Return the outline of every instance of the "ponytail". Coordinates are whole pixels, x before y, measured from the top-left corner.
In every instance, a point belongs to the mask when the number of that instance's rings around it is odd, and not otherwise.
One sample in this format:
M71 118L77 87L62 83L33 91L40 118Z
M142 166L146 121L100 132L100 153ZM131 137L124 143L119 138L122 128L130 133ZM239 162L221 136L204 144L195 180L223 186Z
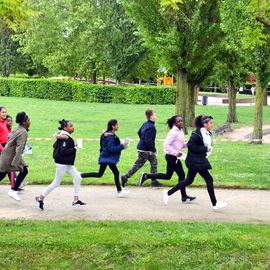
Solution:
M209 121L213 119L213 117L211 116L205 115L203 114L198 116L193 120L193 124L196 128L200 128L204 126L204 124L209 122Z
M167 120L166 124L167 124L170 129L172 129L172 128L176 122L176 118L178 117L182 117L179 115L175 115L173 116Z

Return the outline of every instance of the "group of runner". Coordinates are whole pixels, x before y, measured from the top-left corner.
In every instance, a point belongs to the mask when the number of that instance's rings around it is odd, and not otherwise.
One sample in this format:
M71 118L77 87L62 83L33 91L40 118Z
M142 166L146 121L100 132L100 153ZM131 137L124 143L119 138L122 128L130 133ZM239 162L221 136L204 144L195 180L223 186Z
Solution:
M155 146L156 132L155 124L156 118L155 110L149 109L145 111L146 121L143 123L138 132L139 140L137 147L138 157L133 166L129 169L127 173L122 175L120 184L120 174L117 167L122 151L128 148L129 141L127 139L122 143L116 134L119 128L119 124L117 120L113 119L108 122L106 131L101 134L100 141L99 172L80 173L74 165L77 151L80 145L75 144L72 134L74 131L74 125L70 120L62 119L59 123L59 130L54 136L55 142L53 145L53 156L56 166L55 178L52 182L40 195L35 197L36 203L41 210L44 210L44 200L55 188L59 186L65 174L68 173L73 177L74 189L74 198L72 204L74 206L82 206L87 204L79 199L81 178L92 177L102 177L107 167L109 167L113 174L118 197L125 197L129 192L126 188L129 178L132 176L149 160L151 166L150 173L142 173L139 180L139 186L150 178L152 187L159 187L164 186L157 180L170 180L174 172L178 175L178 184L171 189L163 191L163 200L166 206L171 195L178 191L181 193L181 199L183 203L189 203L197 198L186 194L186 187L192 184L196 175L200 174L206 183L213 209L217 210L226 206L225 202L217 201L214 190L213 179L209 171L212 168L208 158L212 151L212 145L213 141L211 131L213 127L213 117L206 115L199 115L194 120L195 129L186 143L183 128L183 120L181 116L175 115L167 120L169 131L163 145L167 167L166 173L157 173L157 151ZM27 136L30 125L30 119L24 111L17 114L16 119L17 127L11 132L12 118L7 115L7 111L5 107L0 107L0 182L8 174L11 184L11 188L8 195L17 201L21 200L18 194L21 188L22 183L28 173L28 167L22 158L27 140ZM181 160L184 160L188 170L187 176L185 176ZM186 156L181 150L187 146L188 152ZM15 172L19 172L17 176Z

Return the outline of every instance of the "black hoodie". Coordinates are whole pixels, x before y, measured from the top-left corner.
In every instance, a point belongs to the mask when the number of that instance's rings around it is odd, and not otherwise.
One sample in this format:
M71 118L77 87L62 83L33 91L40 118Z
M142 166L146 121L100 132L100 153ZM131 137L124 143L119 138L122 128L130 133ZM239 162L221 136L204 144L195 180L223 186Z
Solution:
M205 145L204 147L203 139L202 135L200 131L200 128L198 128L194 131L193 131L191 135L187 145L188 149L188 152L186 160L186 164L188 168L189 169L199 171L208 169L212 169L211 165L206 157L206 156L208 149Z

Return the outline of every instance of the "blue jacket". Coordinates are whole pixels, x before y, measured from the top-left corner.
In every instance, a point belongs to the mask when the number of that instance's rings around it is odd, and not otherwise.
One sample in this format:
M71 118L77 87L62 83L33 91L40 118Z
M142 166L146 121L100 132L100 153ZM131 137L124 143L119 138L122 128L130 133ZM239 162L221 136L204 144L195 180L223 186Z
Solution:
M140 140L137 146L137 149L140 150L147 151L156 152L155 144L156 132L155 123L149 120L143 124L139 130L138 133Z
M100 140L101 150L100 148L99 164L117 164L120 158L121 152L124 148L124 147L120 142L119 138L112 132L106 132L101 136Z

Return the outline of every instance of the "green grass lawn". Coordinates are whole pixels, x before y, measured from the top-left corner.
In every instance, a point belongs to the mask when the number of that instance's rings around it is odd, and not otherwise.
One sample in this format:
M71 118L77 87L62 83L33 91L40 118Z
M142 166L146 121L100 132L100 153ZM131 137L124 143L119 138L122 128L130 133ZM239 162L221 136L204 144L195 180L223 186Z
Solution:
M0 241L0 269L98 269L102 270L109 269L151 269L155 270L176 269L188 270L193 269L221 270L234 269L240 270L253 269L270 269L270 227L266 225L243 225L195 223L155 222L124 222L52 221L33 222L25 221L0 221L1 234Z
M120 123L120 128L118 135L122 138L128 137L133 138L137 138L137 131L144 119L144 112L146 108L150 107L154 108L157 112L158 117L156 126L158 131L157 138L164 139L168 131L165 123L167 118L174 114L174 106L170 105L155 105L151 106L145 105L101 104L67 102L43 100L23 98L0 97L0 103L6 106L10 114L15 116L16 112L24 110L29 114L32 122L29 134L30 137L52 137L52 134L57 131L58 121L63 118L71 119L74 123L76 129L73 137L92 138L98 138L101 132L105 129L107 121L112 118L118 119ZM270 188L269 167L269 159L270 145L250 145L246 143L219 142L215 142L214 150L213 154L210 158L213 168L212 172L216 186L222 186L266 188ZM30 141L33 148L33 155L24 157L29 165L30 174L26 177L30 183L50 183L54 176L55 166L52 157L52 141ZM78 152L76 163L77 168L82 172L95 171L99 168L97 162L99 150L99 142L84 142L84 149ZM214 117L216 126L220 126L224 123L226 118L227 108L222 106L196 106L196 114L203 113L210 114ZM120 173L125 173L133 163L137 157L136 148L136 142L131 142L129 149L123 152L119 166ZM236 126L252 125L254 107L238 107L238 116L240 123ZM104 184L113 183L111 172L106 172L102 179L84 179L84 183L95 183ZM166 165L162 148L162 142L157 142L158 153L159 165L158 169L160 173L165 170ZM269 124L270 114L270 108L266 107L264 113L264 122ZM136 184L140 173L139 171L135 176L130 179L130 184ZM198 177L195 181L194 185L199 185L204 184L202 179ZM174 185L177 181L175 175L171 181L166 182L167 185ZM71 183L70 177L66 177L65 182ZM148 165L143 168L146 173L149 169Z

